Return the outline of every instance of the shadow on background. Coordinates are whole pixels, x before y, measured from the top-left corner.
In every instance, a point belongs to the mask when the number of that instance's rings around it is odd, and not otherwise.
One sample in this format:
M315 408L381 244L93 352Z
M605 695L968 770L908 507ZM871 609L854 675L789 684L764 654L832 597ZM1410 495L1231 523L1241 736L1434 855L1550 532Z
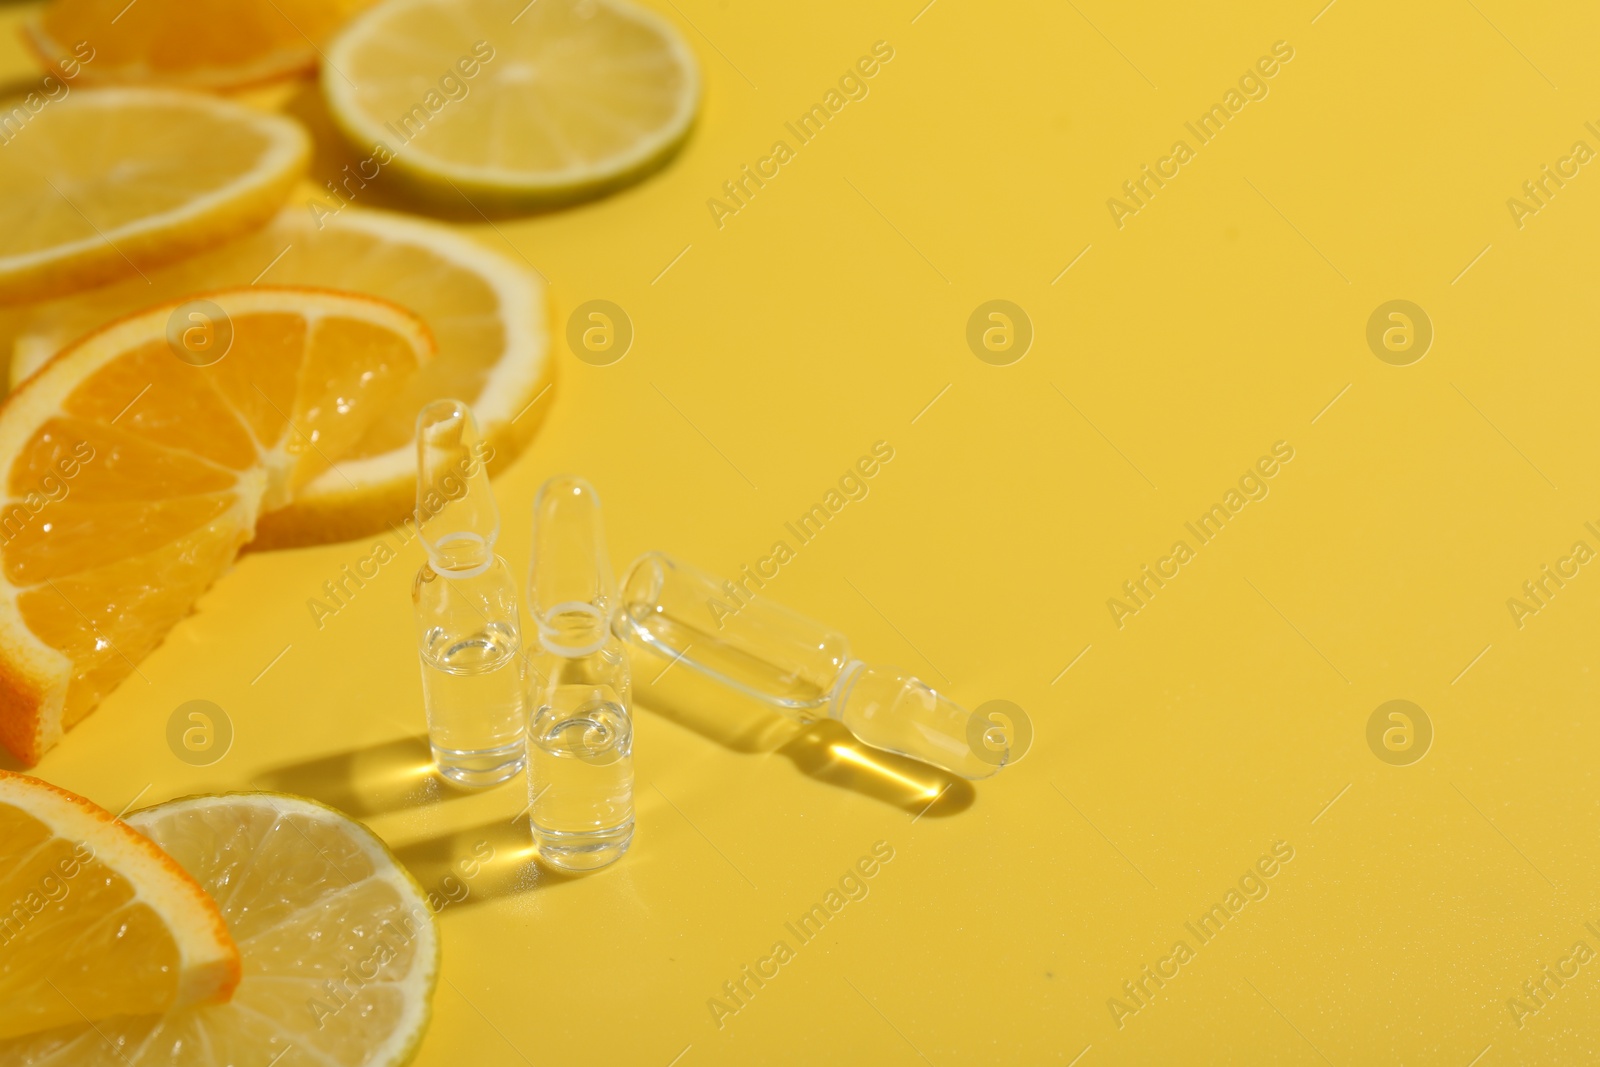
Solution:
M510 819L498 820L431 838L394 849L395 855L417 880L435 913L462 909L571 880L537 864L525 811Z
M360 819L435 803L463 794L435 771L426 736L409 737L269 769L253 778L254 787L313 798Z
M977 795L971 783L932 766L865 745L837 721L824 718L804 728L776 752L792 760L803 773L822 782L869 796L919 816L948 817L969 808Z
M254 777L253 786L313 798L359 819L427 806L471 794L452 785L435 771L426 736L408 737L270 769ZM537 864L525 808L512 817L441 834L394 848L395 855L417 880L435 913L463 908L570 880L569 876L550 871Z
M22 104L23 99L31 92L37 92L41 99L49 101L45 106L57 101L49 98L44 80L45 72L41 70L36 73L19 75L0 81L0 104L4 105L6 111ZM64 98L59 80L53 84L57 99ZM66 95L70 95L71 87L69 83Z
M637 703L724 747L743 754L782 754L807 776L931 818L953 815L971 806L976 792L970 783L929 765L864 745L839 723L825 718L804 726L784 717L754 699L738 694L700 673L630 641Z

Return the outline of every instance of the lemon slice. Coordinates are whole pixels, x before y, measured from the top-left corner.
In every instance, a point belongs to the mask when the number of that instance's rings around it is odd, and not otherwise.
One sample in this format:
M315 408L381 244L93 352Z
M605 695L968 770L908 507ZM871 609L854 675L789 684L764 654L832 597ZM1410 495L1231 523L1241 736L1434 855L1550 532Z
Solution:
M137 0L54 0L24 27L25 41L48 67L74 54L70 46L84 41L90 60L74 69L90 82L153 83L219 90L229 90L311 71L317 64L316 48L363 0Z
M66 1064L76 1067L218 1067L240 1065L287 1067L370 1067L404 1064L414 1056L427 1025L438 972L439 944L435 921L422 892L385 846L367 828L313 801L277 794L257 793L185 798L133 813L126 821L161 847L215 898L242 955L243 976L228 1003L175 1009L161 1015L103 1020L93 1026L79 1023L9 1041L0 1040L0 1062L19 1067Z
M34 778L0 770L0 898L10 909L0 917L0 1041L24 1033L116 1015L158 1012L204 1002L225 1001L240 979L240 957L215 903L184 870L152 843L91 802Z
M677 30L663 18L626 0L389 0L354 19L330 44L322 83L332 116L354 143L424 187L459 204L461 194L495 203L549 203L592 195L637 178L662 163L687 135L698 106L700 83L695 59Z
M38 112L7 141L0 171L0 304L44 298L92 286L172 261L263 224L277 211L307 164L310 138L294 121L202 95L149 89L80 90Z
M327 472L297 490L289 506L262 515L252 547L280 547L351 538L377 532L409 515L414 506L416 457L413 436L416 413L431 400L453 396L468 401L494 454L491 470L511 461L533 436L550 404L549 396L535 405L552 381L546 287L531 267L435 222L352 207L319 220L300 207L287 209L265 228L206 253L132 279L31 309L15 344L11 372L15 385L67 343L113 318L156 301L226 284L326 286L371 294L410 309L430 327L438 352Z
M369 297L303 288L247 287L157 306L111 324L68 347L0 406L0 456L8 457L0 493L0 740L31 764L134 669L231 563L264 506L280 502L355 441L433 352L423 323L393 304ZM174 321L202 334L172 341ZM197 356L183 346L206 341Z

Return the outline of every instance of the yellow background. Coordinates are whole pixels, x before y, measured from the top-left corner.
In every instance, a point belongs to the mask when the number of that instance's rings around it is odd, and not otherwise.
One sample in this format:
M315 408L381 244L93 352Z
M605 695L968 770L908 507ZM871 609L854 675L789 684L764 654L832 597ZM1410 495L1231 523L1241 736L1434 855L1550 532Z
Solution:
M433 890L484 840L497 857L441 915L445 966L420 1064L1081 1063L1572 1064L1600 1059L1600 962L1587 965L1520 1028L1505 1002L1600 925L1595 645L1600 621L1600 565L1591 563L1519 630L1505 603L1599 524L1594 275L1600 172L1592 162L1519 229L1505 202L1600 124L1599 13L1586 6L1480 1L1190 4L818 2L801 7L683 0L659 5L700 56L706 92L695 135L667 170L616 196L562 212L468 228L492 248L514 247L551 279L559 319L590 298L619 303L637 330L627 358L604 369L580 363L557 337L558 383L542 436L496 484L506 520L501 552L522 571L534 488L551 473L578 471L602 492L616 565L658 547L727 574L756 559L877 440L896 456L768 588L773 597L848 631L863 657L913 668L969 706L1002 697L1026 709L1037 736L1025 760L988 782L955 785L917 766L852 751L838 735L648 686L659 666L637 663L638 834L628 857L597 876L562 880L529 866L521 784L461 797L427 777L408 595L415 545L319 631L305 602L369 543L246 556L103 707L47 756L37 772L115 810L199 791L273 787L318 796L369 822ZM1269 487L1120 630L1105 604L1280 439L1296 450ZM705 202L775 140L880 39L895 58L748 206L718 229ZM229 755L208 769L185 766L166 747L167 716L189 699L216 701L237 730ZM973 308L997 297L1024 307L1037 334L1025 359L1004 368L979 362L963 337ZM1434 724L1433 750L1410 767L1382 763L1365 741L1368 716L1391 698L1415 701ZM1391 367L1366 346L1367 317L1392 298L1425 308L1436 337L1420 363ZM815 941L798 947L784 929L879 840L895 855ZM1279 40L1295 55L1208 146L1184 130ZM1277 840L1295 855L1210 945L1185 932ZM1182 137L1197 156L1119 230L1105 202ZM719 1030L706 1003L783 937L796 957ZM1117 1025L1106 1003L1183 938L1196 952L1152 1004Z

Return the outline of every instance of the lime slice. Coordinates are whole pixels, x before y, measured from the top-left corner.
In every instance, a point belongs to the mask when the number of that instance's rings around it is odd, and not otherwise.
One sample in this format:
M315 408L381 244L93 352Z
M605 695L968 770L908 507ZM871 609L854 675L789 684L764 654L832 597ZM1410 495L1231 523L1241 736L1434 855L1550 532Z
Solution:
M693 55L675 28L660 16L624 0L391 0L355 19L330 45L322 85L332 115L360 151L372 153L362 171L394 169L426 190L460 203L461 194L490 203L550 203L593 195L640 177L662 163L687 135L699 101L699 75Z
M0 1062L10 1065L72 1064L76 1067L218 1067L235 1064L272 1064L276 1067L346 1067L405 1064L414 1056L427 1025L438 968L438 935L422 891L384 845L365 827L313 801L275 793L190 797L134 813L126 820L171 855L216 901L242 956L243 977L228 1004L181 1008L166 1013L76 1024L0 1043Z

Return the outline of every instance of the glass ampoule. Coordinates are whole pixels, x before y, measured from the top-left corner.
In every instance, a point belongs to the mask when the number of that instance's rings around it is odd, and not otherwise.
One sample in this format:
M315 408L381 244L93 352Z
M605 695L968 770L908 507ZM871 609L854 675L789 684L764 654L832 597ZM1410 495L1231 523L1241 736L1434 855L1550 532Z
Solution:
M584 479L565 476L550 479L540 489L534 503L533 555L529 583L529 604L540 636L528 739L530 823L540 859L554 867L577 871L598 869L620 858L630 845L633 832L633 729L630 667L625 647L609 625L615 606L615 578L605 546L599 498Z
M928 763L965 778L978 779L995 774L1010 756L986 741L982 754L974 747L974 715L908 672L866 664L853 657L846 636L733 582L723 581L663 553L648 553L632 563L622 582L614 626L621 635L669 659L691 667L806 724L826 716L841 722L862 743Z
M527 693L516 584L509 566L494 552L500 519L484 462L485 447L470 409L461 401L444 399L428 404L417 420L418 466L416 528L428 555L414 582L412 592L431 753L441 776L472 789L490 786L511 778L523 768L526 758Z

